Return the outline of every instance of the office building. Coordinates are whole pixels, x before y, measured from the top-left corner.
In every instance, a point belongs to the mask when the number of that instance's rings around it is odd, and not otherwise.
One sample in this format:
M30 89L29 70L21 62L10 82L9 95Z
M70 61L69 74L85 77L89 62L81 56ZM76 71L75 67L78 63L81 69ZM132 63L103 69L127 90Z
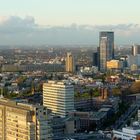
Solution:
M132 47L132 55L137 56L135 55L140 54L140 45L135 45L135 43Z
M93 66L99 67L98 66L98 52L94 52L93 55Z
M73 85L72 85L68 83L63 81L59 82L55 81L48 81L48 83L44 83L43 86L43 105L47 107L48 109L52 110L52 113L59 116L65 117L67 114L69 112L74 110L74 89Z
M36 106L23 103L20 103L1 98L0 101L0 140L50 140L51 138L51 129L49 125L48 116L48 111L46 107L40 106Z
M123 65L122 61L116 60L109 60L111 61L107 61L107 69L120 69L124 66Z
M52 131L53 135L53 139L63 139L62 137L65 135L74 134L75 130L74 125L74 118L68 116L66 117L61 118L63 117L53 116L52 120L51 121Z
M72 54L71 53L67 53L66 60L66 71L69 72L73 73L75 71L74 58Z
M100 71L105 71L106 69L106 62L114 58L114 32L100 32L99 45L99 61L100 65L99 67Z

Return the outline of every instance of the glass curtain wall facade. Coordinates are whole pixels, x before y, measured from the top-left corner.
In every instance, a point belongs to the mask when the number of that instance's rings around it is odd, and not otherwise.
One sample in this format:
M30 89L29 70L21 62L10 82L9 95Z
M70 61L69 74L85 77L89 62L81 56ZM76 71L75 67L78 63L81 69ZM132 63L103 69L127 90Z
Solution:
M99 57L100 65L99 67L100 71L105 71L106 69L106 62L114 58L114 32L100 32L99 48Z

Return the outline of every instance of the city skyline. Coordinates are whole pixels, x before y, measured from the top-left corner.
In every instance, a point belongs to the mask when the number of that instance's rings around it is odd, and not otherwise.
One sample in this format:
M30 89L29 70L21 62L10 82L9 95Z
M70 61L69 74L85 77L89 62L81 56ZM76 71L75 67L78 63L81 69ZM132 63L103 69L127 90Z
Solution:
M140 8L139 10L140 1L136 0L59 0L11 0L0 0L0 68L0 140L91 140L95 139L104 140L118 140L122 139L129 140L140 140L140 38L140 22L139 18Z

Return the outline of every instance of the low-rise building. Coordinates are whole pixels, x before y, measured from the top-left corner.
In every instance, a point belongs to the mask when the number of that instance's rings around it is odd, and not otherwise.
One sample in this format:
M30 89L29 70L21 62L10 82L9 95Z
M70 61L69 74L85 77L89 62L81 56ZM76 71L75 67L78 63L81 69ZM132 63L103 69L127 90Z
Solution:
M51 124L53 136L53 139L60 138L62 137L60 136L66 135L73 134L75 133L74 124L74 119L71 117L62 117L64 118L57 116L53 116L51 119Z
M118 69L122 68L122 62L118 60L109 60L111 61L107 61L107 69Z
M115 138L119 139L119 138L123 140L139 140L140 138L140 126L138 122L134 122L133 125L134 126L122 128L122 130L113 130L113 137L115 140Z

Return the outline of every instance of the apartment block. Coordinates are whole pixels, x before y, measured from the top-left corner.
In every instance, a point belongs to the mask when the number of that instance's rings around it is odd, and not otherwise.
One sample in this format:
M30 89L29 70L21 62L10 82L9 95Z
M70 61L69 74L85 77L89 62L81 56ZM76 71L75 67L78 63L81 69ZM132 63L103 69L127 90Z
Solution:
M20 103L13 101L5 99L0 99L0 140L50 140L51 138L51 128L49 125L48 111L46 107L40 106L31 105L23 103Z

